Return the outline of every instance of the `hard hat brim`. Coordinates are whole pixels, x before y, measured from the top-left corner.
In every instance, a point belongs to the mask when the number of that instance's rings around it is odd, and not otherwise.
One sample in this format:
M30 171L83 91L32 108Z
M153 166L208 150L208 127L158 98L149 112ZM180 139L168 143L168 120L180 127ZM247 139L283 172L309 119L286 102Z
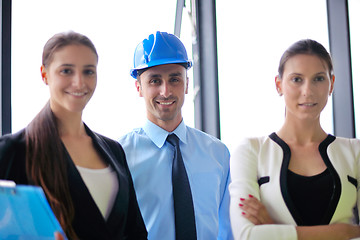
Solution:
M190 69L192 67L192 63L190 60L186 61L179 61L179 59L161 59L159 60L155 60L151 61L147 64L142 64L137 67L130 70L130 75L134 78L136 79L138 74L137 71L139 70L148 68L161 65L172 64L177 64L186 63L187 65L186 69Z

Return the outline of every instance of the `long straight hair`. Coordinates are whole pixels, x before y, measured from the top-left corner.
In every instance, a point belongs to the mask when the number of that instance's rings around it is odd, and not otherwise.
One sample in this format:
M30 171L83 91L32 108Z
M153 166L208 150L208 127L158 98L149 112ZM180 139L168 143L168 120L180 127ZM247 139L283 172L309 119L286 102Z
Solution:
M26 170L28 179L30 183L41 186L45 193L52 209L59 222L67 236L71 239L78 239L72 224L73 219L75 214L74 207L70 193L67 171L67 161L58 128L58 121L51 109L49 100L44 107L30 123L25 130L26 148ZM65 46L72 45L83 45L88 47L95 53L98 59L97 52L92 42L85 36L74 32L58 33L48 40L44 47L42 63L46 68L51 64L54 54Z

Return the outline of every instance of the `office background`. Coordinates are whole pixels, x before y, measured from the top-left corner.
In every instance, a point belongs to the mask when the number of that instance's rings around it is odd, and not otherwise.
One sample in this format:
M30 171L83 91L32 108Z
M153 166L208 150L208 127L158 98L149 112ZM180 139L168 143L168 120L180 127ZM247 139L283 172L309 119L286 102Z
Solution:
M334 93L320 119L326 132L347 137L360 137L360 130L357 126L360 122L360 85L360 14L360 0L217 0L134 0L130 1L110 0L1 0L1 104L1 134L17 131L26 126L45 104L49 96L48 89L41 80L40 71L42 48L47 40L57 32L72 30L85 34L93 41L99 53L98 80L97 90L84 112L84 120L93 130L115 139L141 125L146 118L144 100L137 95L133 78L129 75L135 46L151 33L158 30L177 34L185 44L195 66L189 71L190 86L183 110L184 119L187 124L203 130L221 139L231 150L242 137L267 135L279 129L284 119L284 100L277 95L274 82L280 56L291 43L304 38L311 38L323 44L332 53L336 77Z

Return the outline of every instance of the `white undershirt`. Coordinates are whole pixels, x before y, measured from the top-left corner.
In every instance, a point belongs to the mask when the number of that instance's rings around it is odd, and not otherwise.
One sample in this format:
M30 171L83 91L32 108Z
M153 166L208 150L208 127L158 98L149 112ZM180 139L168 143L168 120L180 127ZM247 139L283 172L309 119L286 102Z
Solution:
M109 217L111 211L116 197L117 195L119 186L116 172L109 166L103 169L92 169L76 166L82 178L99 209L103 216L105 220Z

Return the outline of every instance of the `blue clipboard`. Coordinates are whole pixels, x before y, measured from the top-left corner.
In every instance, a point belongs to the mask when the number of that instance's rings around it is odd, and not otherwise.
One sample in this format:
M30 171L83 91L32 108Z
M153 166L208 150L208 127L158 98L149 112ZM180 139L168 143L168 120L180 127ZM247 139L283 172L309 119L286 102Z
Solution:
M0 240L20 240L24 239L33 240L54 240L54 232L60 232L64 237L66 239L65 235L50 206L41 187L26 185L17 185L11 181L0 180Z

